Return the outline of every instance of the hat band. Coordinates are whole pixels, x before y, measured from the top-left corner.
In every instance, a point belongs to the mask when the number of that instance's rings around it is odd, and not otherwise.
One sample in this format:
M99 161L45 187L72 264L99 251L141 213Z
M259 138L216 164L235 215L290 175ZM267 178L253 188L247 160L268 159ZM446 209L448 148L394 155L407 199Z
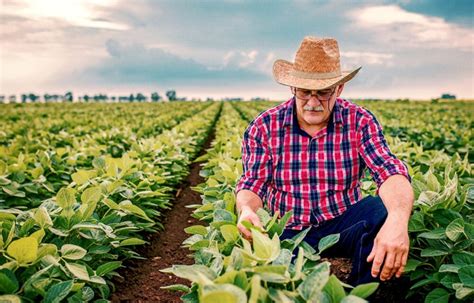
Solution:
M342 71L338 70L332 72L324 73L314 73L306 72L295 70L290 70L290 75L298 78L311 79L317 79L315 80L324 79L328 79L335 78L341 76L341 72Z

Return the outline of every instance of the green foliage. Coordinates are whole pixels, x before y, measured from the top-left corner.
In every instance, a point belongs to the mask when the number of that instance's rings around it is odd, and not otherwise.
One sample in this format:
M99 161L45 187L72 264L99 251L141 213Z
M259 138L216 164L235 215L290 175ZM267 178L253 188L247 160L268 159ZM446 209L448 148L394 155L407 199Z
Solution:
M131 116L116 112L113 120L102 118L116 127L130 127L121 130L100 122L94 123L89 119L87 123L73 119L61 125L62 130L45 132L36 127L35 114L24 114L33 126L18 133L17 124L9 124L5 129L14 132L13 136L1 137L8 145L0 146L0 208L0 300L15 302L21 298L26 301L63 302L86 302L96 299L106 299L113 288L112 277L119 275L116 271L125 259L140 257L134 250L136 245L146 243L139 234L144 231L155 231L161 226L157 220L161 210L168 207L175 187L187 173L189 164L195 156L210 130L220 109L220 104L176 104L162 107L161 115L167 110L167 115L150 122L142 121L155 116L146 113L143 109L130 109ZM63 121L55 114L65 114L59 110L54 113L48 104L41 108L31 108L36 115L47 115L43 125L48 126L51 121ZM141 127L152 124L154 128L143 133ZM22 140L23 137L38 136L34 141ZM128 136L117 141L114 136ZM92 106L83 111L98 110ZM140 124L134 124L135 117Z

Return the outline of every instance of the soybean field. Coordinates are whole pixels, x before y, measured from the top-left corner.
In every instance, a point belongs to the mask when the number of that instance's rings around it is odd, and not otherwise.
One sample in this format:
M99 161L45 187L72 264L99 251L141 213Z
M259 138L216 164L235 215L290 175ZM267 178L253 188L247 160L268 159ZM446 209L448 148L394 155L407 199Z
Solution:
M253 242L246 240L237 232L234 188L242 172L241 153L242 136L249 122L261 112L279 103L260 100L256 102L209 102L18 104L2 104L0 119L0 302L106 302L111 301L220 302L471 302L474 297L474 179L472 174L474 159L474 102L361 101L357 103L370 110L380 122L392 152L408 165L416 200L409 224L410 254L402 285L371 283L353 287L347 284L335 260L321 259L320 253L338 241L338 235L327 236L314 248L303 241L304 232L290 240L278 240L290 215L271 214L262 209L258 212L265 229L252 228ZM361 183L364 194L376 194L376 186L367 173ZM183 209L174 209L179 199L183 200ZM189 190L195 196L185 196ZM170 249L173 240L177 248Z

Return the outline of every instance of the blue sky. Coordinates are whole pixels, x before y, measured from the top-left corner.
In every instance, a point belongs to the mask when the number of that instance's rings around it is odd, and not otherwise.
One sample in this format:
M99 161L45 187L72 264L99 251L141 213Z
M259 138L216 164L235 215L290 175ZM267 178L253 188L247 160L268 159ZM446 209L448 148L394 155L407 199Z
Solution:
M474 98L474 30L473 25L474 1L407 0L401 1L246 1L230 0L226 1L78 0L3 0L1 9L0 94L16 94L25 92L46 93L63 93L69 89L77 94L88 93L124 94L157 91L162 94L169 89L176 89L178 96L197 97L265 97L285 100L289 95L289 89L276 83L272 78L272 64L277 59L293 60L295 52L304 36L333 37L339 41L343 68L348 69L361 65L362 69L354 80L346 85L343 96L350 98L396 98L429 99L444 93L452 93L462 98Z

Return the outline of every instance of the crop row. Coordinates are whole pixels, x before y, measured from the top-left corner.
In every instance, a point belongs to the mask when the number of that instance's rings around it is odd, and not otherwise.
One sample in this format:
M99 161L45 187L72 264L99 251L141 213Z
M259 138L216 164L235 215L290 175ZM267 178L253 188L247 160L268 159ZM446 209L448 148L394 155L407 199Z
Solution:
M291 239L280 241L279 236L282 232L289 217L289 212L280 219L277 213L272 217L263 209L258 212L264 226L264 231L249 225L253 238L252 244L241 236L236 226L237 216L235 209L235 199L233 191L237 180L242 172L242 165L240 155L240 146L243 132L247 124L227 102L216 128L216 137L211 150L199 160L208 160L200 174L206 177L206 182L195 188L202 195L202 204L196 206L193 216L207 223L207 226L197 225L187 228L186 232L193 235L183 243L194 252L195 265L177 265L165 270L193 282L191 288L184 285L174 285L166 288L187 292L181 299L185 302L317 302L365 302L361 297L365 298L375 291L377 283L364 284L354 288L341 282L334 275L330 275L329 263L320 261L319 254L339 240L337 235L331 235L321 240L317 250L302 241L307 231L303 232ZM349 295L345 289L351 289Z
M79 169L70 176L71 181L60 188L57 192L42 200L38 206L23 209L13 208L0 210L0 295L0 301L5 302L35 301L52 302L66 301L70 302L105 301L111 291L111 278L117 275L116 269L120 267L124 258L139 257L132 247L145 243L139 234L144 231L154 231L161 225L155 221L163 209L168 207L173 188L187 173L187 167L209 133L220 110L221 104L215 104L158 136L140 139L120 157L114 158L110 155L96 155L89 169ZM0 172L3 182L11 182L12 169L24 169L23 173L32 177L34 185L42 186L40 180L45 178L41 170L33 171L13 164L3 165Z
M174 126L210 105L194 104L188 105L181 103L177 105L172 103L167 111L168 104L155 109L154 115L162 114L158 118L149 116L146 109L142 109L141 114L135 110L130 111L136 116L130 116L116 112L112 115L113 119L105 119L101 113L107 109L103 107L88 109L84 109L70 119L65 110L54 107L38 108L39 113L35 114L29 107L20 124L32 124L31 128L25 131L14 132L14 136L4 144L0 145L0 199L3 203L0 208L18 207L29 208L38 206L42 200L56 193L61 187L66 186L72 181L72 177L80 175L82 171L93 167L93 160L102 156L109 156L113 158L120 158L123 154L137 149L139 143L147 138L155 138L163 131ZM72 126L56 133L47 130L53 125L57 125L56 119L60 119L60 115L64 115L64 123ZM154 132L148 132L146 137L139 125L146 125L154 127ZM85 115L94 118L89 118L90 126L81 125ZM56 117L50 121L46 118L33 118L42 116L41 112L45 113L46 117ZM42 125L45 129L37 129L36 124ZM18 127L13 123L6 126Z

